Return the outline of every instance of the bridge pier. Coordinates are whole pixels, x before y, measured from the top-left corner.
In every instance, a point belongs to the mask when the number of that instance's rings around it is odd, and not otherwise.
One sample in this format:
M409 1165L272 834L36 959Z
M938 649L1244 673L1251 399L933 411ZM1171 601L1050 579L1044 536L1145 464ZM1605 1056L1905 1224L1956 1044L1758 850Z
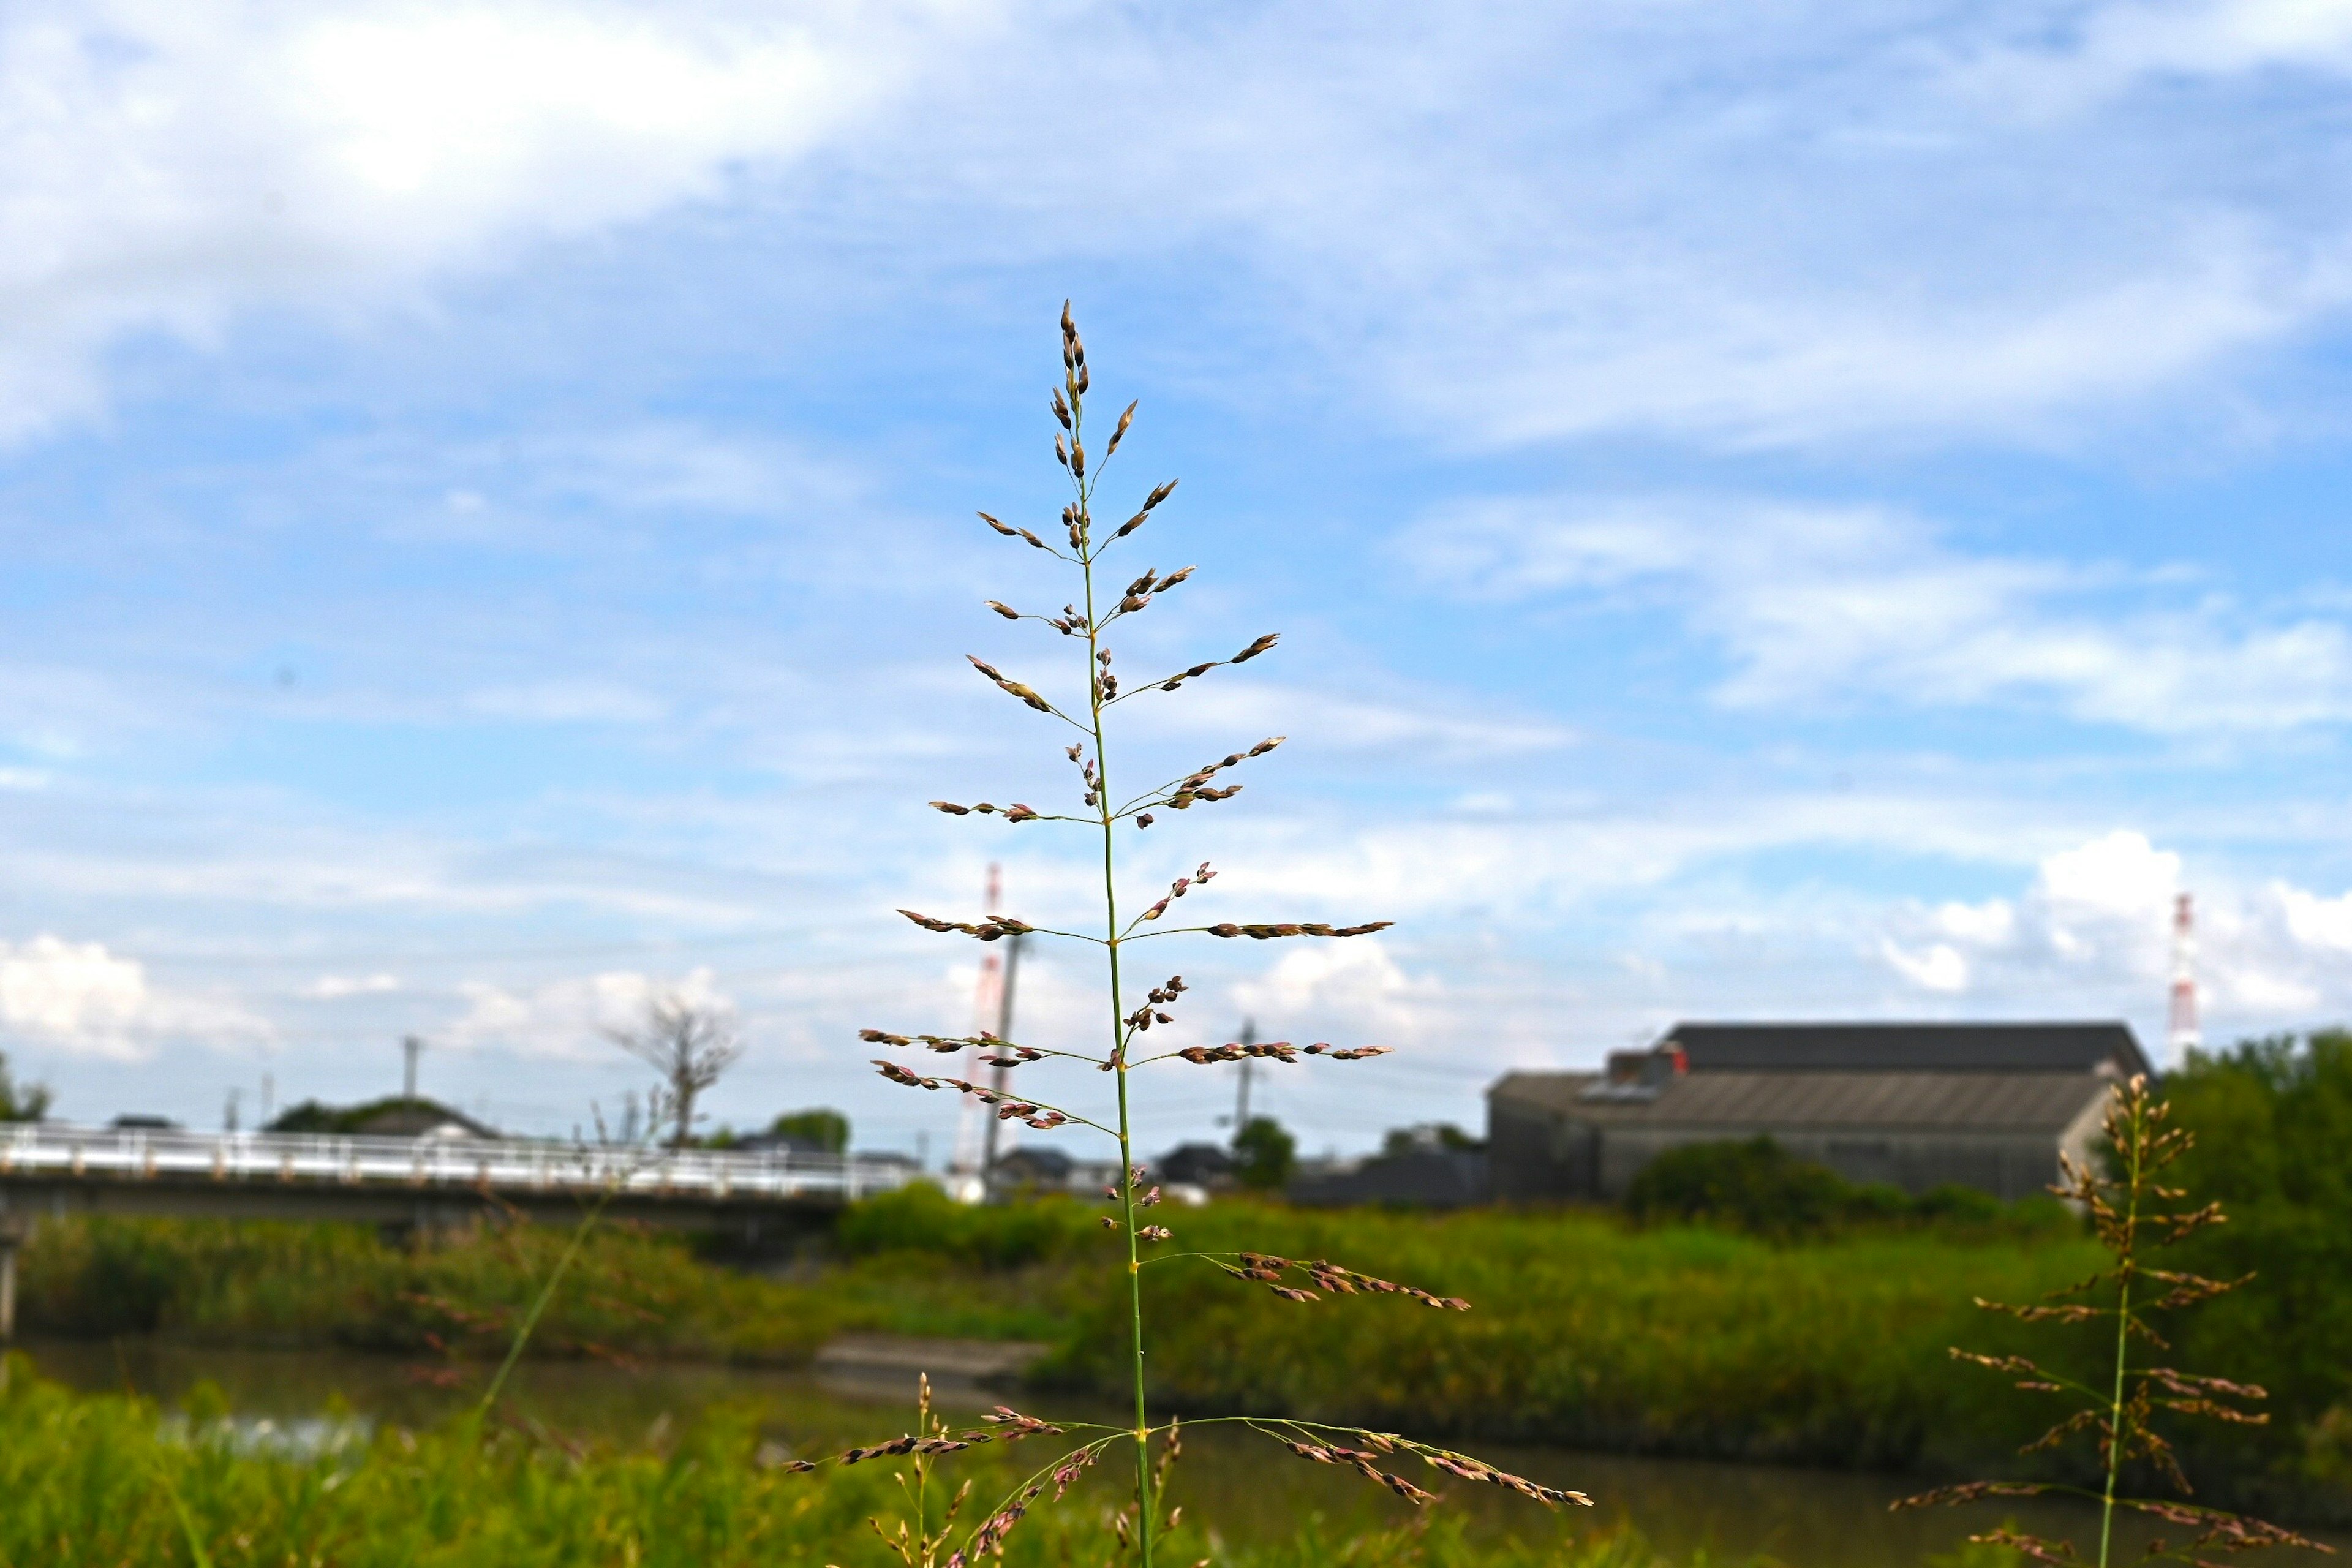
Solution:
M0 1347L13 1343L16 1337L18 1258L19 1250L30 1238L38 1221L38 1209L29 1205L10 1203L11 1193L0 1189Z
M0 1345L13 1343L16 1335L18 1250L25 1237L16 1226L0 1220Z

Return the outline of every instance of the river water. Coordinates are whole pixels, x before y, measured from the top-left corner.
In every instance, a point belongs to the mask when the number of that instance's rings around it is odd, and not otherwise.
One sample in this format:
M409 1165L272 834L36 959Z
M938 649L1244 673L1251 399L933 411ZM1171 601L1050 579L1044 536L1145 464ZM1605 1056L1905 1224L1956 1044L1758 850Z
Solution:
M2011 1520L2039 1533L2095 1542L2095 1511L2042 1500L1890 1514L1886 1504L1922 1487L1912 1478L1465 1444L1481 1456L1540 1481L1588 1492L1597 1504L1575 1527L1629 1522L1675 1559L1704 1552L1719 1563L1763 1555L1794 1568L1911 1568L1953 1553L1966 1534ZM866 1374L845 1378L704 1364L535 1363L520 1369L513 1391L516 1405L552 1428L622 1442L650 1440L714 1404L753 1407L762 1424L805 1454L904 1430L909 1423L914 1380ZM173 1404L202 1378L218 1384L239 1414L298 1441L328 1411L347 1410L354 1419L424 1426L450 1414L464 1396L424 1383L398 1359L336 1352L220 1350L139 1342L37 1342L24 1347L43 1373L85 1389L131 1389ZM1202 1428L1188 1434L1179 1498L1232 1536L1288 1535L1318 1517L1333 1527L1403 1520L1410 1509L1351 1474L1292 1459L1261 1437L1235 1429ZM1466 1510L1477 1532L1549 1539L1564 1525L1537 1506L1486 1487L1454 1487L1446 1506ZM942 1384L939 1401L950 1410L985 1411L1000 1395L970 1384ZM1016 1403L1040 1416L1101 1419L1101 1411L1024 1394ZM2273 1552L2247 1560L2284 1568L2307 1568L2327 1560L2314 1554ZM2342 1552L2352 1549L2352 1535L2322 1534Z

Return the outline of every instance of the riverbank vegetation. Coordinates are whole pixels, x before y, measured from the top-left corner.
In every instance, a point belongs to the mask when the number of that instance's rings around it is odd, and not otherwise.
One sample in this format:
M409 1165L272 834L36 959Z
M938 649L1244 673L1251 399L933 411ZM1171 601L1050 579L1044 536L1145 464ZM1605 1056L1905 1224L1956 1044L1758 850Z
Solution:
M1404 1213L1300 1210L1236 1199L1173 1215L1179 1247L1330 1257L1475 1301L1473 1313L1442 1315L1394 1298L1303 1307L1229 1289L1199 1260L1153 1261L1145 1276L1165 1328L1150 1357L1155 1393L1175 1409L1241 1408L1473 1436L1826 1465L1958 1468L2000 1456L2031 1435L2032 1405L1948 1361L1948 1344L2002 1351L2004 1328L1969 1306L1975 1297L2025 1301L2092 1272L2099 1255L2075 1221L2042 1206L1852 1220L1779 1237L1714 1224L1643 1224L1609 1211ZM794 1366L842 1332L1034 1340L1052 1347L1036 1374L1069 1393L1108 1393L1120 1377L1116 1257L1090 1204L1055 1200L975 1210L920 1188L853 1206L814 1258L770 1278L699 1258L683 1241L606 1226L594 1234L532 1343L534 1355L689 1357ZM2166 1084L2178 1121L2199 1134L2180 1169L2192 1194L2223 1200L2231 1218L2184 1247L2183 1266L2250 1284L2171 1330L2182 1363L2268 1387L2274 1421L2200 1438L2185 1461L2209 1490L2310 1516L2291 1494L2352 1490L2352 1043L2333 1034L2303 1043L2266 1042L2201 1058ZM25 1258L23 1315L31 1332L166 1337L214 1344L341 1344L446 1364L496 1355L563 1240L558 1232L491 1226L403 1247L360 1227L110 1221L44 1226Z
M866 1521L893 1524L907 1512L886 1461L808 1474L794 1473L793 1438L727 1410L635 1445L589 1445L563 1436L461 1420L427 1431L329 1421L292 1432L238 1422L201 1393L178 1412L124 1395L75 1395L32 1376L18 1360L0 1394L0 1563L7 1568L277 1568L285 1563L334 1563L340 1568L500 1568L524 1562L548 1568L702 1568L884 1560ZM1633 1538L1619 1533L1486 1542L1441 1513L1397 1530L1302 1519L1290 1540L1228 1542L1189 1522L1170 1543L1188 1563L1205 1558L1250 1568L1670 1568ZM1036 1516L1005 1542L1006 1568L1118 1560L1117 1487L1092 1474L1080 1480L1074 1507ZM958 1456L979 1497L1003 1496L1041 1458L1034 1443Z
M1439 1316L1406 1299L1357 1300L1343 1313L1233 1291L1209 1264L1181 1258L1149 1265L1146 1283L1168 1326L1152 1352L1155 1391L1180 1411L1219 1406L1483 1436L1843 1465L1904 1465L1954 1441L1969 1453L2013 1435L1984 1391L1950 1373L1942 1350L1969 1321L1972 1292L2034 1293L2084 1272L2091 1252L2071 1227L1868 1228L1799 1247L1698 1227L1639 1228L1604 1213L1408 1215L1233 1202L1175 1215L1182 1246L1336 1258L1473 1300L1475 1311ZM535 1355L693 1356L792 1366L842 1332L1039 1340L1053 1348L1038 1374L1065 1392L1109 1392L1121 1377L1115 1258L1089 1205L1064 1201L973 1210L919 1189L857 1205L838 1222L828 1261L768 1279L698 1258L682 1241L607 1227L593 1235L532 1342ZM25 1258L25 1320L39 1333L151 1333L210 1344L340 1344L445 1363L497 1354L563 1239L557 1232L488 1226L404 1247L363 1228L112 1220L45 1226Z

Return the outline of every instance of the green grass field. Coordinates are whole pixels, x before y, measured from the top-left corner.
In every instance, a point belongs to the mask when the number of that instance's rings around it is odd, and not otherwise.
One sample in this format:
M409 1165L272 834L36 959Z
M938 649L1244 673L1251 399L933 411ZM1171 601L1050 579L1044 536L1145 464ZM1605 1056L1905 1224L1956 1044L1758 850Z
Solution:
M1315 1214L1236 1202L1165 1215L1178 1236L1161 1250L1254 1248L1339 1262L1475 1302L1472 1312L1438 1312L1398 1296L1287 1303L1199 1259L1172 1258L1147 1265L1157 1394L1178 1410L1237 1409L1366 1421L1428 1432L1845 1466L1887 1466L1999 1451L2026 1434L2030 1410L1945 1357L1947 1343L1998 1342L2002 1327L1968 1306L1972 1294L2031 1296L2089 1268L2087 1245L2066 1228L1885 1229L1787 1247L1700 1228L1636 1229L1606 1214ZM840 1222L835 1261L803 1280L766 1279L701 1261L677 1241L605 1229L593 1237L532 1344L538 1355L626 1353L794 1364L842 1331L1045 1340L1055 1348L1041 1374L1066 1388L1111 1389L1119 1376L1113 1248L1085 1205L1059 1202L972 1211L922 1190L859 1205ZM24 1314L35 1331L160 1334L212 1343L331 1343L425 1356L494 1354L562 1242L559 1232L486 1230L406 1250L358 1228L110 1221L47 1227L26 1255Z
M425 1433L392 1428L320 1434L257 1432L203 1407L173 1414L123 1395L76 1396L30 1376L21 1363L9 1368L0 1417L0 1563L7 1568L282 1568L289 1563L354 1568L713 1568L892 1562L866 1521L893 1526L910 1513L887 1461L802 1475L782 1468L776 1436L720 1410L656 1443L591 1447L459 1421ZM1286 1542L1225 1542L1200 1521L1198 1513L1168 1539L1168 1563L1214 1562L1259 1568L1671 1568L1624 1534L1578 1537L1549 1529L1528 1542L1475 1542L1441 1510L1403 1529L1334 1528L1307 1518ZM1007 1537L1003 1562L1013 1568L1118 1561L1118 1485L1092 1470L1059 1506L1038 1506ZM974 1479L967 1528L1072 1440L1043 1436L959 1456L948 1480Z

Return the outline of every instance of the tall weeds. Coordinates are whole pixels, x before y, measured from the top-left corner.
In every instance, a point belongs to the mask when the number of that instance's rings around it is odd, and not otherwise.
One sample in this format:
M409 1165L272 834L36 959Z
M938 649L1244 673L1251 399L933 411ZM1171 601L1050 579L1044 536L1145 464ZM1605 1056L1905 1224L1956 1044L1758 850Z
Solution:
M2268 1397L2261 1386L2151 1363L2152 1353L2170 1349L2158 1324L2244 1284L2158 1266L2154 1254L2225 1221L2220 1203L2186 1207L2186 1191L2162 1180L2194 1143L2189 1130L2168 1126L2169 1108L2152 1095L2143 1077L2115 1089L2102 1125L2107 1148L2105 1172L2061 1153L2063 1183L2054 1190L2081 1206L2112 1260L2109 1266L2031 1306L1978 1300L1978 1306L2026 1322L2105 1328L2112 1351L2098 1373L2078 1377L2022 1355L1951 1350L1953 1357L2013 1378L2020 1390L2057 1396L2073 1407L2023 1450L2056 1449L2080 1435L2095 1441L2101 1483L2096 1489L2046 1481L1978 1481L1943 1488L1896 1502L1895 1509L2053 1493L2084 1495L2100 1504L2100 1530L2095 1557L2085 1559L2069 1541L2053 1541L2003 1528L1969 1539L2014 1550L2055 1568L2090 1562L2109 1568L2117 1510L2132 1511L2189 1532L2182 1546L2159 1538L2147 1546L2145 1557L2205 1564L2205 1552L2231 1553L2278 1544L2329 1550L2273 1523L2180 1500L2191 1491L2170 1439L2157 1427L2158 1411L2244 1426L2265 1424L2269 1415L2249 1408ZM2136 1470L2167 1487L2176 1497L2130 1496L2125 1489Z
M1077 593L1057 614L1035 614L992 600L988 607L1012 622L1033 622L1083 648L1075 687L1084 700L1057 700L972 655L970 661L984 679L1044 719L1078 731L1064 754L1077 772L1077 809L1043 812L1028 805L929 803L949 816L1002 816L1010 823L1074 824L1099 838L1102 934L1043 929L1005 915L968 922L900 910L921 928L992 942L1014 934L1092 945L1101 951L1108 1028L1098 1051L1019 1044L984 1032L967 1037L907 1036L867 1028L866 1041L953 1055L978 1048L988 1065L1009 1069L1045 1062L1086 1064L1113 1077L1111 1106L1097 1115L879 1061L883 1075L906 1087L969 1093L1035 1130L1085 1127L1115 1142L1120 1173L1108 1193L1118 1213L1102 1220L1123 1247L1132 1427L1102 1429L1008 1496L946 1563L955 1568L995 1547L1050 1484L1063 1491L1080 1467L1121 1440L1132 1442L1135 1469L1134 1538L1141 1568L1151 1568L1160 1531L1151 1438L1173 1429L1154 1426L1149 1408L1142 1270L1147 1264L1190 1260L1303 1305L1327 1295L1404 1294L1436 1309L1467 1310L1468 1302L1388 1281L1326 1260L1301 1261L1256 1251L1154 1252L1173 1232L1141 1216L1160 1199L1134 1154L1137 1068L1262 1058L1353 1061L1386 1054L1383 1047L1239 1043L1134 1055L1152 1028L1169 1024L1188 986L1179 973L1149 987L1141 1005L1129 1007L1128 950L1143 942L1186 934L1219 939L1346 939L1386 929L1388 921L1337 927L1323 922L1223 922L1171 929L1157 922L1216 875L1206 860L1136 914L1123 919L1118 852L1121 833L1148 830L1160 815L1228 800L1244 787L1218 778L1282 744L1270 736L1175 778L1122 797L1113 788L1112 710L1150 694L1166 696L1217 669L1254 660L1276 647L1277 635L1264 634L1227 658L1207 659L1122 689L1108 634L1192 577L1192 566L1164 575L1149 567L1118 589L1106 561L1119 543L1144 528L1177 487L1173 479L1152 486L1124 522L1098 529L1093 508L1105 473L1132 426L1137 404L1119 414L1097 459L1089 453L1086 410L1091 378L1083 341L1066 304L1061 321L1062 381L1052 395L1055 454L1071 486L1055 542L981 513L992 531L1050 555L1072 574ZM1432 1495L1383 1466L1401 1452L1458 1477L1506 1486L1549 1504L1588 1500L1497 1471L1465 1456L1360 1428L1239 1417L1311 1461L1349 1465L1417 1503ZM1035 1434L1040 1425L1007 1409L991 1429L955 1435L919 1433L839 1457L846 1464L882 1454L945 1453L1003 1436Z
M0 1563L11 1568L279 1568L299 1563L360 1568L751 1568L856 1562L848 1546L899 1500L879 1466L838 1472L815 1488L786 1468L783 1437L753 1408L720 1409L626 1442L560 1443L520 1430L352 1425L303 1435L235 1420L215 1394L178 1413L125 1395L76 1395L37 1377L20 1361L0 1381ZM1187 1515L1175 1542L1187 1563L1212 1555L1222 1568L1705 1568L1698 1561L1671 1563L1621 1532L1571 1544L1546 1536L1493 1542L1461 1528L1385 1530L1355 1516L1301 1524L1297 1534L1213 1539ZM1107 1562L1118 1551L1114 1521L1091 1500L1041 1520L1012 1540L1002 1568L1058 1568ZM975 1491L1012 1484L1018 1449L966 1458ZM936 1536L942 1508L935 1496L929 1510Z

